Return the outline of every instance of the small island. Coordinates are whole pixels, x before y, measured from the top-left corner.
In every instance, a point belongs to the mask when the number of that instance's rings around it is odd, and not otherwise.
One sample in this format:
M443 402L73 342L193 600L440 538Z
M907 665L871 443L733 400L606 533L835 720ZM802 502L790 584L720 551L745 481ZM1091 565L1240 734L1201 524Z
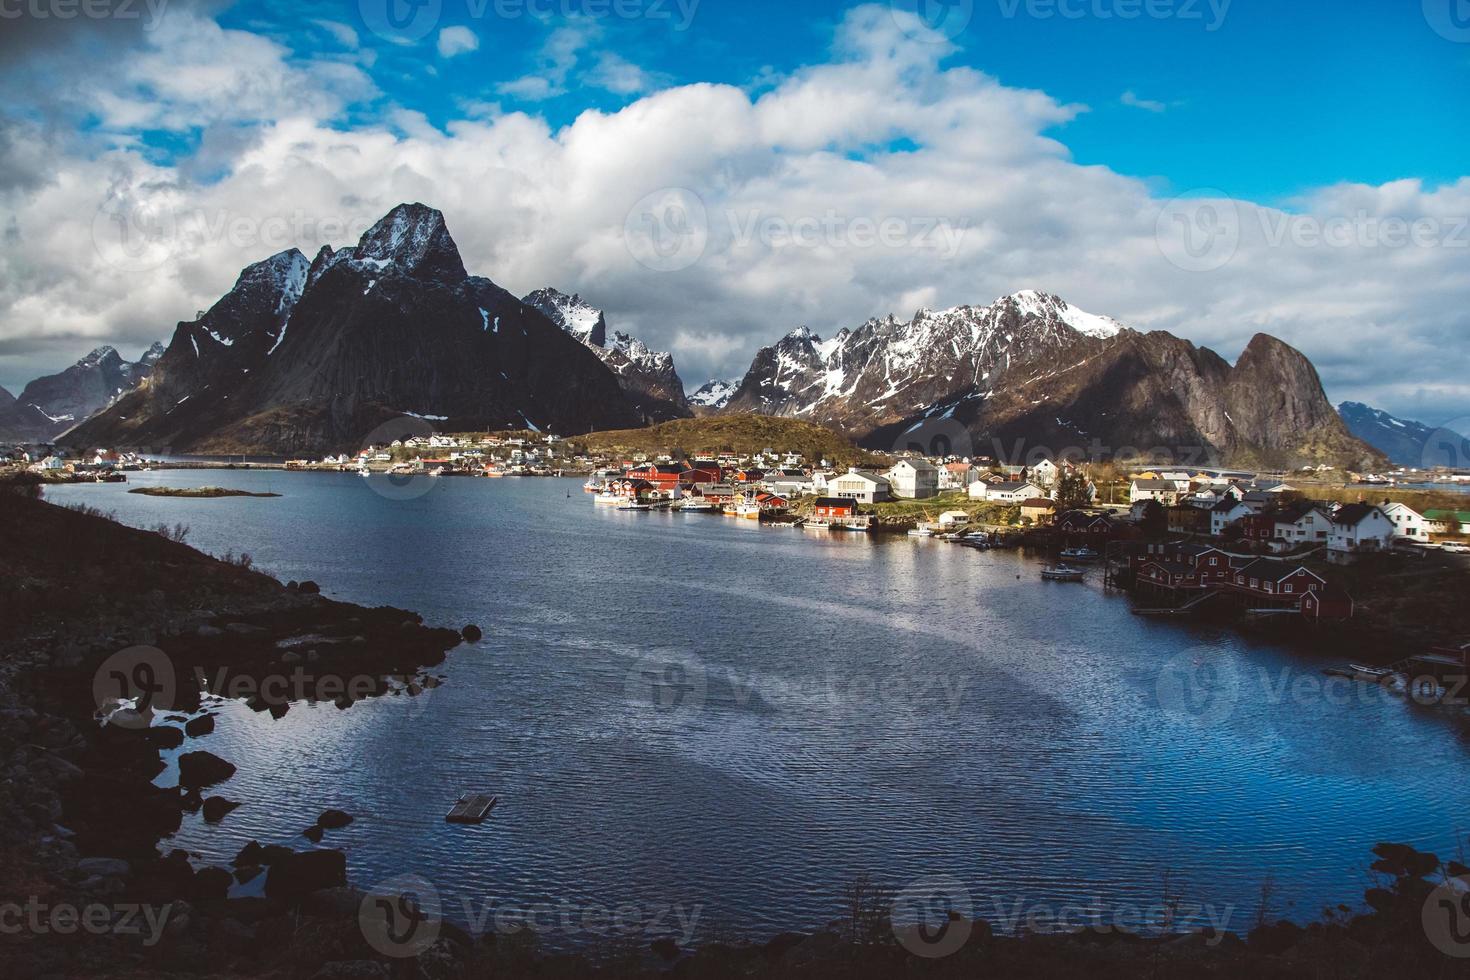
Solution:
M282 496L278 493L270 492L255 492L237 489L210 486L187 488L180 488L160 486L130 488L129 493L165 497L205 498L240 497L272 498Z

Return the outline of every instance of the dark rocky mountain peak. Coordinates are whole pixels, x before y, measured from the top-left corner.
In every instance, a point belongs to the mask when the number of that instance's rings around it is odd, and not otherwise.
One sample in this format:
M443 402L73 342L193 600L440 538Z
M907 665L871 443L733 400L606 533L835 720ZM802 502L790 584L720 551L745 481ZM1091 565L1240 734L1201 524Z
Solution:
M245 269L234 289L197 320L180 324L151 384L73 433L76 441L114 446L169 446L177 451L309 454L357 449L390 421L414 415L454 432L519 427L567 433L635 425L642 417L603 360L546 316L487 279L468 275L440 212L421 204L398 204L349 248L323 247L311 262L293 249Z
M419 203L398 205L363 235L353 252L353 257L357 262L382 268L391 267L402 274L455 281L468 277L455 243L449 233L442 212Z

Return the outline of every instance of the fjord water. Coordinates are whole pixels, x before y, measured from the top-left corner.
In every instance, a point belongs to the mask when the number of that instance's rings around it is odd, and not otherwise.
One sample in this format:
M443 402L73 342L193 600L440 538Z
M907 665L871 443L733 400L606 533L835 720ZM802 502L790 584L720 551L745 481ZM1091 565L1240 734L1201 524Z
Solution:
M1149 907L1164 899L1164 883L1243 930L1253 923L1262 881L1274 879L1273 913L1305 921L1340 901L1358 907L1374 842L1400 840L1450 857L1470 809L1463 717L1347 685L1329 697L1315 692L1326 660L1212 627L1139 618L1095 580L1080 586L1039 582L1035 557L916 540L818 534L699 514L631 513L597 507L574 480L439 478L423 496L391 500L354 474L169 471L129 475L133 484L218 485L282 493L280 498L179 499L127 495L126 484L48 488L51 501L90 503L137 527L187 523L190 544L214 554L246 552L279 579L315 579L332 598L415 609L434 625L480 624L485 639L450 652L443 687L351 707L299 704L280 720L230 704L216 732L190 744L236 762L240 772L214 791L245 803L215 827L189 815L172 844L225 864L248 839L308 846L298 835L329 805L357 817L324 843L346 849L357 886L412 872L433 882L452 918L464 907L701 909L701 922L755 935L817 926L839 915L844 884L863 872L894 888L936 874L961 881L983 918L1067 903ZM1230 681L1189 711L1171 696L1169 666L1205 665ZM480 827L446 825L443 813L465 791L498 794L502 803Z

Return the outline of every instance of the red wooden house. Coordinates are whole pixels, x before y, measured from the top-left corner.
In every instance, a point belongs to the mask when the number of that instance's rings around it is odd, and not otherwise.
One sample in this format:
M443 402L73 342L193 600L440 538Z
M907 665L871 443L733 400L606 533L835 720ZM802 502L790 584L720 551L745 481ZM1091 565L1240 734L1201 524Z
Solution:
M684 486L689 487L703 483L717 484L721 481L723 474L722 468L717 462L706 460L697 460L687 465L680 474L680 481Z
M678 490L684 468L676 464L651 464L642 465L629 470L625 475L628 479L644 480L660 491L668 493Z
M813 515L819 518L845 518L856 516L858 510L856 501L845 498L821 497L815 500Z

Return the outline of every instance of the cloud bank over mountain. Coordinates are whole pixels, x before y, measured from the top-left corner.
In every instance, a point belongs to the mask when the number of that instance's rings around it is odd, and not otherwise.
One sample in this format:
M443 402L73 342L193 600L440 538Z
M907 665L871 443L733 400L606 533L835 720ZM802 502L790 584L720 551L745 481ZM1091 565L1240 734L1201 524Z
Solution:
M226 291L241 267L286 249L349 244L397 201L421 200L452 215L464 263L519 294L550 282L595 298L622 327L657 349L672 351L686 378L739 377L757 348L801 323L824 335L869 317L951 307L1037 287L1144 329L1167 329L1234 358L1260 330L1281 337L1313 358L1330 393L1436 423L1470 413L1470 384L1454 351L1470 326L1470 177L1437 187L1414 180L1317 188L1279 207L1231 199L1222 191L1172 188L1071 159L1066 124L1089 110L952 63L953 45L882 4L849 10L819 63L749 85L687 84L653 90L609 80L607 58L585 57L566 70L566 83L628 92L619 111L588 110L558 129L537 115L466 96L462 117L440 124L384 95L368 40L323 27L321 47L306 50L249 30L227 29L205 9L172 8L156 29L40 47L0 71L3 79L68 78L0 116L0 381L13 389L100 344L143 347ZM189 151L162 154L143 132L177 134ZM82 72L97 43L128 53ZM55 122L86 117L80 133Z

